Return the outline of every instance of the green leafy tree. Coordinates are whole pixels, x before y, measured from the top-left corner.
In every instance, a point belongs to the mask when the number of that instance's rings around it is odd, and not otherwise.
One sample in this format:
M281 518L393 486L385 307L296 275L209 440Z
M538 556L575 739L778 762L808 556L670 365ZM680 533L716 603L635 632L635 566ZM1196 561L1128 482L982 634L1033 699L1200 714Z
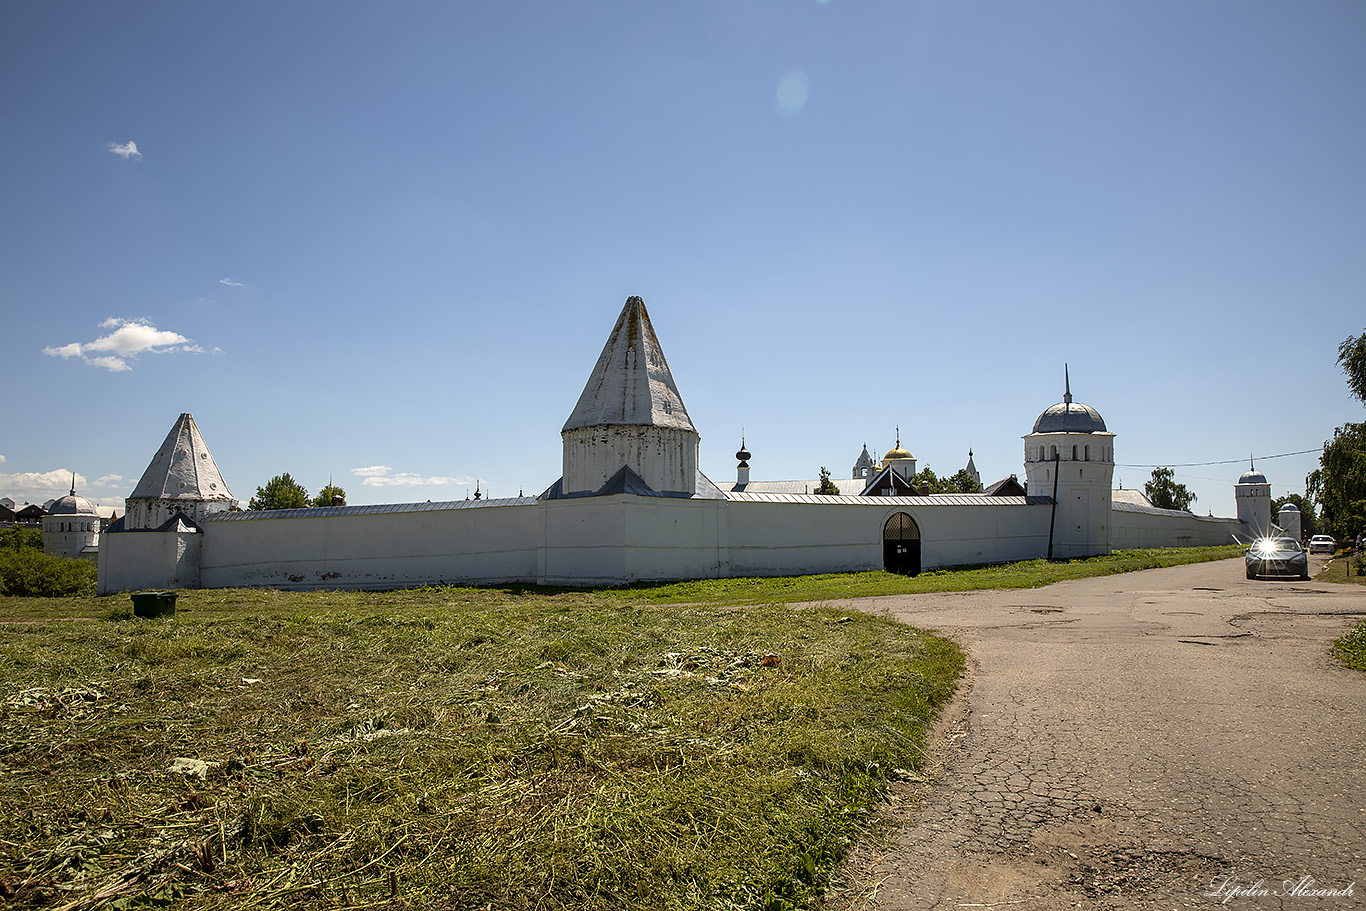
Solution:
M1366 423L1348 423L1336 429L1333 440L1325 442L1319 468L1309 475L1309 494L1318 506L1321 520L1326 531L1340 541L1350 540L1366 526Z
M1144 485L1145 496L1157 507L1165 509L1186 510L1196 501L1196 495L1191 492L1182 484L1175 482L1173 470L1165 467L1158 467L1152 471L1151 480Z
M981 492L983 488L965 469L961 469L956 473L949 477L940 478L931 468L927 466L912 477L912 481L917 489L925 488L929 494L944 494Z
M346 506L346 491L342 488L330 483L321 489L318 495L312 501L313 507L338 506Z
M1310 496L1319 508L1319 516L1325 531L1341 541L1352 539L1366 527L1366 424L1348 422L1336 429L1332 440L1325 442L1319 468L1310 474L1308 487ZM1346 376L1349 389L1353 396L1366 403L1366 331L1359 336L1349 337L1339 345L1337 362Z
M979 493L983 491L983 486L964 467L945 481L946 485L949 489L944 492L950 493Z
M1297 494L1288 494L1283 497L1273 499L1271 505L1271 511L1274 522L1281 509L1288 504L1293 504L1299 509L1301 516L1301 536L1307 539L1319 533L1317 517L1312 503L1304 497Z
M926 488L929 494L934 494L943 492L941 488L943 483L933 471L928 466L913 475L911 479L912 483L917 489Z
M1346 338L1339 346L1339 353L1337 361L1346 375L1350 391L1358 399L1366 403L1366 331L1359 336Z
M288 472L271 478L264 487L258 487L256 493L249 502L249 510L274 510L310 507L311 501L307 489L295 481Z
M23 527L18 525L0 528L0 550L34 549L41 551L43 547L42 534L40 529Z
M824 495L840 495L840 489L832 482L829 470L822 465L819 476L820 482L814 493Z

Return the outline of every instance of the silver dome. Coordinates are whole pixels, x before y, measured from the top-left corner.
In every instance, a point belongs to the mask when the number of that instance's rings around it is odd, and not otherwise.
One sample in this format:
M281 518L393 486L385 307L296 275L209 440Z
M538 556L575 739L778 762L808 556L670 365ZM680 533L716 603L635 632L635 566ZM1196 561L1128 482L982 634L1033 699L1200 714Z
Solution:
M67 515L94 516L98 515L92 504L88 499L73 494L62 497L55 501L48 511L48 515Z
M1105 423L1098 411L1084 404L1067 401L1053 405L1045 410L1037 419L1033 428L1033 433L1050 433L1054 432L1087 433L1108 432Z

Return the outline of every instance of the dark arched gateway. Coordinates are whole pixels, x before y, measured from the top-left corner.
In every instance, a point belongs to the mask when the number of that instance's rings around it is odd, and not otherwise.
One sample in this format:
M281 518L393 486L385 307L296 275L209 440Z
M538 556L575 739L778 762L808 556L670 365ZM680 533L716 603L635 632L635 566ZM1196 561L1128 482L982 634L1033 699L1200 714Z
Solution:
M909 514L898 512L891 516L885 524L883 530L884 568L889 572L904 575L917 575L921 568L921 544L918 526Z

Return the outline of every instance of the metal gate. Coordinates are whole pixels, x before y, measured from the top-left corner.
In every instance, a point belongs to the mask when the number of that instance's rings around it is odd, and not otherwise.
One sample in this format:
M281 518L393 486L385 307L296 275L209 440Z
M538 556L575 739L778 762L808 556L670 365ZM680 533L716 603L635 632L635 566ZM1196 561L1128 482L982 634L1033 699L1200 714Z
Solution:
M904 575L918 575L921 567L921 544L918 526L909 514L898 512L891 516L884 525L883 534L884 567L888 572Z

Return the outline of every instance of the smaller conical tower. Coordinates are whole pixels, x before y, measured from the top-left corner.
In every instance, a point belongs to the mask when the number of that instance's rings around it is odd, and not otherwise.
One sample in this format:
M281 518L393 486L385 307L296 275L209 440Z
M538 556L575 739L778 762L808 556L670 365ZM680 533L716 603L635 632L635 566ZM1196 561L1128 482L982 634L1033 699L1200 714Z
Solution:
M183 412L172 428L126 502L124 530L141 530L158 528L178 513L196 521L211 513L231 510L237 505L192 416Z
M861 453L854 464L852 471L851 477L855 479L870 479L876 472L877 468L877 464L869 452L865 441Z

